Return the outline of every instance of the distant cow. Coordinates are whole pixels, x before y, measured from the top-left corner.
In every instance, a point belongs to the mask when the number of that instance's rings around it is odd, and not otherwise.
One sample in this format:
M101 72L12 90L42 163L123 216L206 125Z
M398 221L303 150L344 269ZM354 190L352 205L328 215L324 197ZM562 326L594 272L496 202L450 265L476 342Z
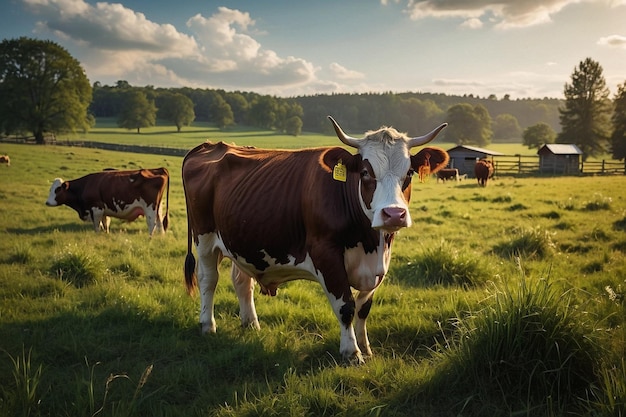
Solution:
M477 181L480 186L485 187L489 178L493 177L493 167L492 163L488 160L484 159L479 159L481 160L477 160L475 165L474 170Z
M45 205L52 206L67 205L76 211L82 220L92 222L96 233L102 229L108 234L111 216L132 222L139 216L145 216L149 233L152 237L153 231L166 232L168 225L169 186L169 171L165 168L154 169L129 170L121 171L115 170L98 172L70 181L64 181L60 178L55 179L50 189L50 193ZM167 195L165 213L162 212L162 199L165 192Z
M10 166L10 157L7 155L0 155L0 164L7 164L5 165Z
M430 142L446 125L442 125L424 136L412 138L387 127L367 132L362 139L350 137L329 117L338 137L345 144L358 150L355 155L338 146L290 151L282 150L248 149L221 143L204 143L191 150L184 158L182 172L188 219L188 251L185 263L185 281L190 294L198 285L200 296L200 324L203 333L215 332L214 298L218 277L218 265L224 256L233 261L232 281L239 300L241 325L260 328L253 298L254 277L264 294L275 295L279 285L290 280L305 279L318 282L322 287L340 324L340 352L345 360L360 362L372 353L366 332L366 320L372 305L372 297L388 270L395 232L412 224L409 208L412 175L424 164L427 152L433 173L448 163L449 156L442 148L428 147L411 156L410 149ZM191 243L195 244L198 260L196 280L196 263ZM356 300L351 289L357 289Z
M448 180L453 179L456 181L460 180L459 179L459 174L458 169L453 168L450 168L446 169L441 169L441 170L437 172L437 181L441 180L444 181Z
M430 159L430 154L426 151L424 155L424 160L423 164L419 166L418 171L418 176L420 183L424 183L430 175L431 174Z

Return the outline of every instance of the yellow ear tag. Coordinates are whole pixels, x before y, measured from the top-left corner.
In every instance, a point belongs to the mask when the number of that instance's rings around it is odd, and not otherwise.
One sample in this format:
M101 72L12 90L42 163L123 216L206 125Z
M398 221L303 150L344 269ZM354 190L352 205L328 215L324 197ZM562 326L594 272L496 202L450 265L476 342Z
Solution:
M347 175L347 171L345 165L344 166L341 159L340 159L333 169L333 179L339 181L346 182Z

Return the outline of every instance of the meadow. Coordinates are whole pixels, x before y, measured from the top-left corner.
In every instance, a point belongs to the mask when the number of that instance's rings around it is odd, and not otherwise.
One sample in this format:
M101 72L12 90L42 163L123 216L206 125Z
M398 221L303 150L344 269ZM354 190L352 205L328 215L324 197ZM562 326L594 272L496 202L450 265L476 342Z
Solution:
M180 172L182 158L68 147L0 144L0 152L11 155L11 167L0 166L0 357L0 416L280 416L284 415L433 416L626 416L626 311L626 179L622 176L497 178L482 189L473 181L437 183L433 177L423 184L414 181L410 210L415 224L397 235L389 274L376 294L367 325L374 356L361 366L345 366L339 357L339 327L319 286L311 282L293 282L280 288L276 297L255 296L262 330L240 329L237 300L230 281L228 260L223 262L216 298L217 335L200 336L198 321L199 299L186 295L182 271L186 249L187 226ZM69 208L44 206L53 178L71 179L108 167L127 169L164 166L171 171L170 228L165 235L149 238L142 219L129 224L113 218L110 235L97 234ZM202 126L181 135L160 127L122 140L189 148L207 138L257 146L282 147L336 144L336 138L319 136L283 137L265 132L221 132ZM105 127L86 140L101 140L96 135L122 139Z

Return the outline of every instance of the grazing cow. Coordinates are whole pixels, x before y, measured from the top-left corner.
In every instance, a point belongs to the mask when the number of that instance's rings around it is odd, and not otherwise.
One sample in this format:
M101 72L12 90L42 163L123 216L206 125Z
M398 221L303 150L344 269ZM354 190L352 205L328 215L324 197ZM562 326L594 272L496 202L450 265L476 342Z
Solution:
M474 169L475 175L477 179L478 185L485 187L489 178L493 177L493 167L492 163L488 160L484 159L479 159L481 160L477 160Z
M459 174L458 169L452 168L448 168L446 169L442 169L437 172L437 181L442 180L440 181L444 182L448 180L453 179L456 181L460 180L459 179Z
M427 152L425 152L424 157L424 161L423 165L419 166L418 175L419 181L420 183L424 183L430 175L431 171L430 162L430 154Z
M110 170L93 173L71 181L64 181L60 178L55 179L50 189L50 193L45 205L52 206L67 205L76 211L82 220L92 222L96 233L102 229L108 234L111 216L129 221L133 221L141 215L145 216L150 237L154 231L165 232L168 226L169 184L169 171L165 168L154 169L128 170ZM165 214L162 213L162 201L164 193L167 193Z
M278 285L291 280L306 279L321 283L339 323L341 331L340 352L345 360L363 362L362 354L372 355L366 331L366 319L372 304L372 296L388 271L392 242L397 231L412 224L408 208L411 189L411 176L425 161L426 152L430 154L431 169L435 172L448 163L449 156L442 148L427 147L411 157L411 148L428 143L447 125L442 125L424 136L413 138L387 127L368 132L362 140L346 135L335 121L329 116L339 140L358 151L355 155L340 147L330 147L287 151L243 148L222 143L204 143L191 150L183 159L182 174L188 221L188 251L185 263L185 281L190 294L198 285L201 300L200 321L202 333L215 332L214 296L218 278L218 264L225 255L233 261L232 280L239 300L241 325L260 328L253 298L254 279L260 284L262 294L276 295ZM196 279L196 261L192 252L192 240L195 245L198 258L198 275ZM350 287L358 291L355 301ZM356 332L352 324L356 315Z
M0 155L0 164L7 164L5 165L10 166L10 157L7 155Z

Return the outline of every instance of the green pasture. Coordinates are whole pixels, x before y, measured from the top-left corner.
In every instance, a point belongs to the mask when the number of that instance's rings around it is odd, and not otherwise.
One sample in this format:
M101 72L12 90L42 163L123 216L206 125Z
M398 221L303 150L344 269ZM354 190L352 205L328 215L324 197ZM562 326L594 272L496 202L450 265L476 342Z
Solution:
M367 327L375 356L361 366L347 366L340 361L338 324L318 284L296 281L281 288L275 298L255 294L262 330L240 329L237 303L229 276L228 261L223 261L216 299L217 334L201 336L198 324L199 299L185 293L182 270L187 246L187 227L180 173L182 158L57 146L0 144L0 153L11 156L11 166L0 165L0 374L0 416L299 416L346 415L369 416L624 416L626 411L626 310L626 178L619 176L532 178L500 177L481 189L473 181L437 183L433 177L423 184L414 181L411 208L414 225L396 235L390 273L376 294ZM69 180L107 167L130 168L166 166L171 172L170 229L165 235L149 238L142 218L130 224L113 218L110 235L97 234L68 207L45 207L51 181L58 176ZM119 140L125 143L190 147L207 139L273 147L335 144L336 138L310 135L294 137L243 131L221 132L209 126L186 128L180 134L158 125L139 135L112 127L92 130L85 140Z
M171 125L159 123L154 127L142 128L139 134L134 130L130 130L117 127L115 119L100 118L95 126L87 133L69 133L57 135L57 141L92 141L131 145L170 147L187 149L208 140L214 142L222 141L245 146L254 146L264 148L274 148L295 149L305 147L328 146L334 146L338 144L337 136L333 136L304 132L298 136L287 135L270 130L260 130L256 128L235 126L230 128L222 129L217 128L214 124L205 122L194 122L191 126L183 127L181 132L177 132L176 127ZM509 155L536 155L537 149L529 149L520 143L494 143L489 145L489 149ZM433 145L448 149L453 148L456 144L443 142L436 138ZM423 132L407 132L408 134L417 136L428 132L437 126L425 126ZM353 132L346 132L354 137L362 137L365 132ZM380 126L372 126L373 130Z

